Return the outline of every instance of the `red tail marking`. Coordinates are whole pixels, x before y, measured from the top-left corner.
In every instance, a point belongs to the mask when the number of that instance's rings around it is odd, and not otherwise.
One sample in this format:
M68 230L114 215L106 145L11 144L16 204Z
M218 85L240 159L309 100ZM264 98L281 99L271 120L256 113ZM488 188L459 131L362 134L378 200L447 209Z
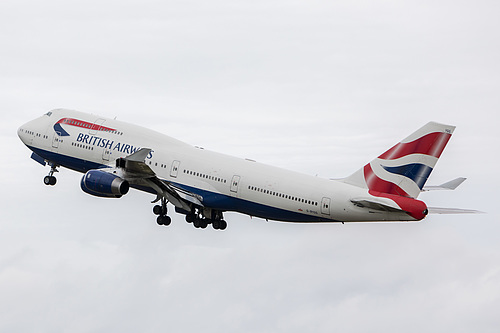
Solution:
M393 183L384 180L378 177L373 171L369 163L364 168L364 177L367 185L370 191L373 191L407 197L411 196L407 193L397 185Z
M423 154L439 158L443 151L446 145L451 137L451 134L438 132L434 132L436 133L431 133L411 142L405 143L399 143L397 144L386 152L379 156L380 159L391 160L403 157L412 154Z

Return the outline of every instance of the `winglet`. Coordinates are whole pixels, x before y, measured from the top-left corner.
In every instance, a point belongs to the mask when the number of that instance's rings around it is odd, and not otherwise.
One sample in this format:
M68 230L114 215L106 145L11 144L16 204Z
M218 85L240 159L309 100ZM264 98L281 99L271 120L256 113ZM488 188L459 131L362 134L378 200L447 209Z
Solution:
M131 161L140 162L144 162L147 156L148 156L152 149L146 148L141 148L141 149L126 157L125 158L126 160Z
M128 173L139 175L143 178L146 178L155 176L154 172L145 162L146 158L152 150L148 148L143 148L130 155L123 158L118 158L116 161L116 167L124 169Z

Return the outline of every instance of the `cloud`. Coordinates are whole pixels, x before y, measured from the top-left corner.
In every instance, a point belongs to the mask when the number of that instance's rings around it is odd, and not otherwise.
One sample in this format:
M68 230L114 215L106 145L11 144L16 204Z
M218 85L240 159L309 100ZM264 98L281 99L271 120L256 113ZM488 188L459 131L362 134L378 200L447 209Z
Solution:
M358 331L496 331L499 323L495 310L500 307L498 226L499 214L494 211L499 182L493 174L499 158L493 152L500 142L495 119L498 96L497 2L485 1L473 4L444 1L425 3L259 1L248 4L229 1L95 2L23 1L0 4L0 39L4 52L0 55L2 123L0 129L4 159L1 165L0 280L0 330L9 332L24 331L178 331L304 332ZM80 174L61 169L56 187L46 188L41 180L48 171L29 159L30 153L14 134L21 124L55 107L66 107L113 117L141 125L206 148L326 178L345 177L430 119L457 125L457 129L429 181L436 185L462 175L470 178L455 192L426 193L421 196L430 206L467 207L490 212L481 216L430 216L422 223L321 225L274 223L227 212L228 228L225 232L195 229L175 213L170 228L157 227L150 207L151 195L133 191L117 201L90 197L79 190Z

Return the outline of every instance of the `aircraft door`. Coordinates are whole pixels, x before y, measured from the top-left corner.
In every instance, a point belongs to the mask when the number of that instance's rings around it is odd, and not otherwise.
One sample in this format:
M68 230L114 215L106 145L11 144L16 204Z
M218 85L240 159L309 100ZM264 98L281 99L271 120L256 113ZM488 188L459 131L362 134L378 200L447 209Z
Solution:
M171 169L170 174L171 177L176 178L178 174L178 170L180 165L180 161L174 160L176 161L173 161Z
M55 132L54 135L52 143L52 147L56 149L59 147L60 137L61 133L59 132Z
M325 215L330 215L330 209L331 199L326 197L324 197L322 198L321 207L321 213Z
M230 188L231 192L237 193L238 191L239 184L240 180L240 176L236 175L234 175L232 179Z
M109 161L111 152L110 153L110 149L108 147L104 147L102 157L103 161Z

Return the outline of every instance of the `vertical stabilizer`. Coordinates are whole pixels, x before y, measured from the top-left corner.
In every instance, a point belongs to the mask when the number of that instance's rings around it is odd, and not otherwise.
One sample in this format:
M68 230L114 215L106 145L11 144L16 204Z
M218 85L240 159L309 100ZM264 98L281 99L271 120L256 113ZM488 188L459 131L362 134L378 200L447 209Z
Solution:
M430 122L391 148L349 177L342 180L345 182L357 186L369 189L370 191L397 195L407 197L416 198L420 193L423 187L449 140L455 128L454 126L446 125L433 122Z

